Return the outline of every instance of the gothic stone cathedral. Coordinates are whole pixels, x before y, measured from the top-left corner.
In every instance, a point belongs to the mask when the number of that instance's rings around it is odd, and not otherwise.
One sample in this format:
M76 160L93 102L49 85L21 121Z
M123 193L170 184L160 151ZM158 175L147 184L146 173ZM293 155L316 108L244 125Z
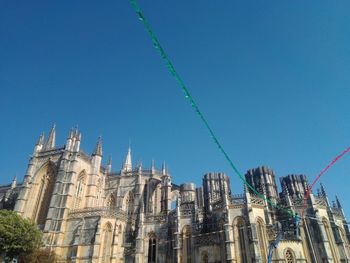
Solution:
M107 165L102 165L102 143L99 139L93 154L89 155L80 150L81 134L78 130L71 130L64 146L60 147L55 146L55 128L52 128L47 141L41 136L30 159L23 183L17 184L15 180L9 185L0 186L0 209L12 209L24 217L35 220L44 234L44 246L55 251L61 262L125 262L148 263L177 262L186 263L199 262L208 263L231 262L240 263L267 262L268 247L276 239L279 229L283 229L283 238L273 254L273 262L350 262L349 240L350 236L343 210L338 199L330 205L324 186L307 201L306 219L301 219L299 223L289 215L263 199L262 195L290 211L300 214L303 204L303 198L307 189L307 178L303 175L290 175L280 178L282 192L278 193L274 171L266 167L251 169L245 174L245 178L261 195L256 195L249 188L245 188L243 194L231 194L229 177L222 173L208 173L204 175L201 188L192 183L174 184L164 165L160 171L153 166L149 169L145 169L140 165L132 167L130 148L120 171L112 172L110 160Z

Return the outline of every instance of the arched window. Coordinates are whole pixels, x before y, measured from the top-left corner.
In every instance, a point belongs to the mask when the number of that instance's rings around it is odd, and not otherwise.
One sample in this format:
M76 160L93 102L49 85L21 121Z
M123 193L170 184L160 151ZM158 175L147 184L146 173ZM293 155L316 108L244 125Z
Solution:
M70 244L69 251L69 253L68 254L71 259L75 259L78 255L78 249L81 237L82 231L82 225L78 225L76 229L73 232L72 240Z
M34 205L33 218L38 225L43 228L45 223L50 203L54 188L56 177L56 175L53 164L49 164L41 170L40 170L36 177L34 185L34 194L38 194Z
M257 227L257 231L259 243L261 256L262 262L262 263L266 263L267 259L266 250L267 252L266 239L266 233L264 223L262 219L258 217L256 225Z
M148 263L155 263L156 261L156 238L154 234L155 233L153 233L149 235L149 239L148 254Z
M134 197L132 192L131 191L127 194L126 195L124 199L124 210L126 211L128 215L131 215L133 212Z
M323 218L323 223L327 237L328 242L331 250L332 257L335 262L337 261L335 249L334 245L335 243L333 236L332 230L331 230L328 222L326 218Z
M190 263L191 261L191 230L189 226L188 225L184 227L182 233L182 251L183 263Z
M294 263L295 261L293 254L293 252L289 249L287 249L285 253L285 261L288 263Z
M149 212L153 213L154 214L158 214L161 210L161 185L160 183L155 186L151 196L151 199L149 203Z
M236 221L235 225L234 230L236 249L236 256L237 262L246 263L248 262L248 254L247 256L248 249L247 242L248 240L246 235L246 231L245 224L243 218L239 217L234 221Z
M208 263L209 261L208 260L209 256L208 258L208 254L205 250L202 254L202 261L200 262L204 263Z
M105 226L103 230L103 240L102 247L103 245L102 253L101 258L102 256L102 262L105 263L109 263L111 259L112 247L112 225L108 222Z
M81 208L84 196L85 196L86 175L85 171L82 171L79 175L77 181L75 190L74 201L74 209L78 209Z

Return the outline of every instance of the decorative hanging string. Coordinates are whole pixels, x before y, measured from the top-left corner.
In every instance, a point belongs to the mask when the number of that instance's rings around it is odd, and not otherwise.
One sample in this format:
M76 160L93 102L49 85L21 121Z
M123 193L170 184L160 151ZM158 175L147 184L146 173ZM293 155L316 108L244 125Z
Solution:
M190 94L184 82L180 76L175 69L171 61L158 40L150 25L147 21L138 4L136 0L130 0L130 2L138 16L139 20L141 20L153 43L154 47L158 50L168 69L170 73L176 80L179 84L186 98L189 102L194 111L195 111L208 131L210 135L214 142L217 146L228 162L233 170L243 182L245 184L258 196L262 198L273 206L287 213L291 216L295 216L292 210L288 210L265 197L265 196L257 191L253 186L248 183L236 167L226 152L206 119L200 110L193 98Z
M312 189L316 183L325 172L333 165L342 157L348 152L350 151L350 147L348 147L339 155L325 167L315 179L311 185L310 187L309 187L304 199L302 211L301 217L305 216L304 215L305 210L307 201L309 199L311 192Z

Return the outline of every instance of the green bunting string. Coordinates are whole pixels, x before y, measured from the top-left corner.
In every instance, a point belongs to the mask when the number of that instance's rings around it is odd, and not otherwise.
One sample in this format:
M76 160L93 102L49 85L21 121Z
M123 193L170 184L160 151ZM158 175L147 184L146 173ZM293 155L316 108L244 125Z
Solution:
M134 9L138 16L139 20L141 20L151 39L155 48L158 50L168 69L170 73L176 80L179 84L186 98L189 102L191 106L198 115L214 142L217 146L228 162L233 170L243 182L249 188L257 195L278 209L286 212L291 216L295 216L292 210L288 210L265 197L265 196L257 191L253 186L248 183L236 167L226 152L206 119L200 110L193 98L190 94L184 82L176 70L168 56L164 50L161 46L158 40L151 27L147 21L138 4L136 0L129 0Z

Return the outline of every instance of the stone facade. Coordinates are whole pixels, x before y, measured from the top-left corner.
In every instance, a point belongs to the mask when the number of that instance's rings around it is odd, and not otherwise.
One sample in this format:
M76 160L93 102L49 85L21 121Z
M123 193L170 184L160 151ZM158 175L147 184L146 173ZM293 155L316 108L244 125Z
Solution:
M282 192L278 193L274 171L266 167L251 169L246 173L245 178L256 190L245 187L242 194L231 194L229 177L222 173L208 173L204 175L202 187L197 187L192 183L177 185L172 182L172 178L164 166L158 171L152 163L151 169L145 169L139 164L133 167L130 148L120 171L113 173L111 161L105 166L101 165L102 157L102 142L100 138L92 155L88 155L80 149L81 133L75 129L70 132L65 145L61 147L55 146L55 127L46 141L41 136L30 159L23 183L17 184L15 179L10 185L0 186L0 209L13 209L24 217L34 220L44 232L44 245L55 251L61 262L133 262L140 263L183 262L208 262L267 263L268 246L276 239L277 233L276 223L280 222L283 232L283 237L273 255L273 262L350 262L349 229L339 200L330 205L324 186L307 201L306 216L298 224L291 214L300 213L303 205L303 198L308 187L305 175L290 175L280 178Z

